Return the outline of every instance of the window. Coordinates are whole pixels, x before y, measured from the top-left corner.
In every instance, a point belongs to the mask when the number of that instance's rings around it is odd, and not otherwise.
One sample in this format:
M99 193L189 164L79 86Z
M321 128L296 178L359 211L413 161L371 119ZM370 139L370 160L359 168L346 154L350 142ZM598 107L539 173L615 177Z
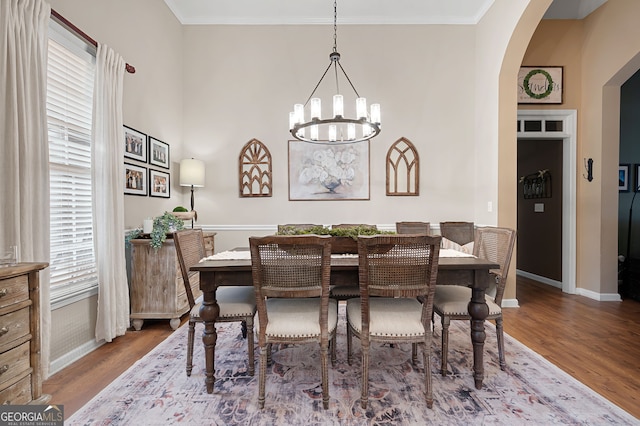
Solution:
M87 45L54 21L51 21L49 40L47 80L47 113L49 148L50 186L50 248L51 300L53 304L62 304L72 301L97 287L97 274L93 243L92 207L91 145L93 91L95 70L95 48Z

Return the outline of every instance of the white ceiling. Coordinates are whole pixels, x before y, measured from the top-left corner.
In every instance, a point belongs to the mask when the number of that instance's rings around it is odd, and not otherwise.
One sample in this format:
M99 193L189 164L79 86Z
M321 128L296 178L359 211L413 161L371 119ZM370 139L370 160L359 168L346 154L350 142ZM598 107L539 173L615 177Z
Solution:
M333 23L333 3L329 0L163 0L182 24L233 24L242 25L329 24ZM477 24L495 0L340 0L337 5L338 24ZM582 19L608 0L554 0L544 18L550 19Z

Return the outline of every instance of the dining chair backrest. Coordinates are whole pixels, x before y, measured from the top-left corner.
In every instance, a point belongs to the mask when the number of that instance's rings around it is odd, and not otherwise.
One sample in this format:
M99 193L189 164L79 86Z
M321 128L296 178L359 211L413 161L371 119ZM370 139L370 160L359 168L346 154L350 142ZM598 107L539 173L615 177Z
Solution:
M436 281L441 237L422 234L385 234L372 236L360 236L358 240L359 274L361 298L365 300L370 296L411 298L420 296L427 297L428 301L432 300Z
M264 298L269 297L289 298L298 297L328 297L330 281L331 257L331 237L314 235L274 235L262 237L249 237L252 266L252 273L259 313L260 313L260 303L264 303Z
M431 235L430 226L430 222L410 221L403 221L399 222L396 222L396 232L399 234L424 234Z
M516 237L516 231L512 229L503 227L478 227L475 232L474 255L480 258L494 262L500 265L499 269L490 270L490 273L496 277L496 295L494 301L500 307L503 296L506 283Z
M459 245L464 245L474 241L474 222L467 222L448 221L444 222L440 222L440 233L442 237L454 242Z
M196 302L192 290L192 281L198 276L198 272L190 271L191 267L199 263L199 261L205 257L205 244L202 229L185 229L174 233L173 237L181 273L190 307L193 308Z

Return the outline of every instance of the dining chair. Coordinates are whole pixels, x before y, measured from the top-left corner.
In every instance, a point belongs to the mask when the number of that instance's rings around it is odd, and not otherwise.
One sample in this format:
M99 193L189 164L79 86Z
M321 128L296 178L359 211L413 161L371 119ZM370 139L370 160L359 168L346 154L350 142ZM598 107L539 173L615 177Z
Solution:
M347 300L347 340L348 364L352 364L352 336L360 338L362 349L361 407L366 409L368 401L369 354L371 342L377 342L394 344L405 343L412 343L412 363L417 365L417 344L423 344L423 366L425 373L425 397L428 408L432 407L433 401L430 366L432 329L431 325L433 297L436 283L441 237L411 234L403 235L388 235L364 236L358 238L359 273L360 297ZM423 299L423 303L418 302L419 297Z
M500 366L503 371L506 366L504 352L503 319L501 306L517 231L502 227L478 227L475 232L474 250L473 254L477 257L491 261L499 265L498 269L490 270L490 274L495 280L495 296L486 293L485 299L488 306L489 314L486 319L495 321ZM448 333L451 320L465 320L470 321L471 317L468 311L468 306L472 291L469 287L460 285L437 285L434 297L433 311L441 317L442 331L442 343L441 374L446 377L447 371Z
M442 241L442 248L451 249L468 253L472 253L475 234L475 227L474 222L448 221L440 222L440 233L443 238Z
M431 235L430 222L410 221L401 221L396 223L396 232L399 234L424 234Z
M196 300L191 289L194 284L199 281L199 273L195 271L190 271L191 266L196 264L205 257L205 247L202 229L187 229L175 232L173 236L183 281L185 286L187 298L190 306L187 351L187 361L186 370L187 376L191 375L193 364L193 349L195 333L195 324L204 322L199 313L202 302L201 297ZM249 286L221 286L216 291L216 298L220 309L218 318L215 322L242 322L242 329L243 337L247 339L248 353L248 374L254 376L254 316L256 312L256 306L253 288Z
M265 386L268 355L268 348L273 344L296 344L318 342L320 347L323 405L324 409L328 409L329 401L328 364L330 341L331 343L331 362L335 364L335 334L337 323L337 301L329 298L331 262L331 237L314 235L249 237L253 280L258 314L258 342L260 350L258 407L264 408L265 400Z

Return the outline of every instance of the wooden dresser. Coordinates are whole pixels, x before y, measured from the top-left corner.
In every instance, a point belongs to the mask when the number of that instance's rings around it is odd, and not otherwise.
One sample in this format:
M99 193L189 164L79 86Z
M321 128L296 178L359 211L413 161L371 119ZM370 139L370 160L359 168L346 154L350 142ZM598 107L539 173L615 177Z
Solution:
M180 317L189 311L189 305L177 257L175 245L173 239L167 238L161 248L156 251L150 245L150 239L135 239L131 241L131 270L130 293L131 308L130 319L135 330L141 329L145 319L169 319L172 329L177 329L180 324ZM214 242L215 232L204 232L206 256L214 254ZM195 299L202 294L199 288L199 283L197 279L192 284L192 291Z
M40 356L40 302L39 271L47 267L49 263L19 263L14 266L0 268L0 404L20 405L29 403L44 404L50 400L50 395L42 395L42 376Z

